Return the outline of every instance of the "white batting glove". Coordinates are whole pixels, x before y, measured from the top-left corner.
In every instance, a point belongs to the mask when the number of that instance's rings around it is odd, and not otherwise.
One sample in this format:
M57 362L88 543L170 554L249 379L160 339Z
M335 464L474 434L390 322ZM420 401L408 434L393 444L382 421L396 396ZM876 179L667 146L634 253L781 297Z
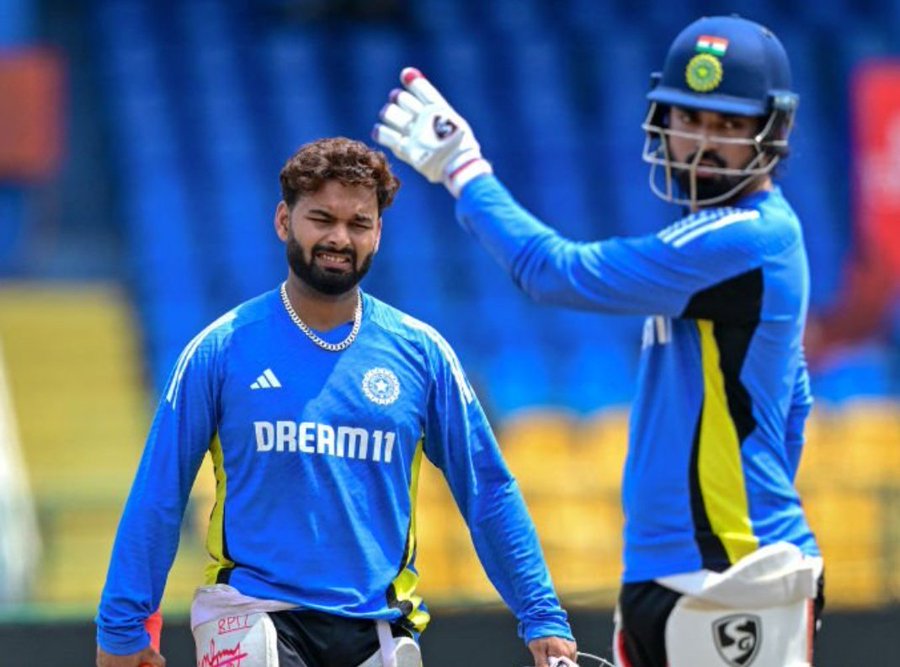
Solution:
M492 166L482 157L480 146L467 122L456 112L433 85L416 68L408 67L400 73L405 90L396 89L391 92L389 101L382 109L379 115L380 122L375 125L372 135L375 141L389 149L401 160L409 164L433 183L442 183L457 198L464 185L480 174L492 173Z

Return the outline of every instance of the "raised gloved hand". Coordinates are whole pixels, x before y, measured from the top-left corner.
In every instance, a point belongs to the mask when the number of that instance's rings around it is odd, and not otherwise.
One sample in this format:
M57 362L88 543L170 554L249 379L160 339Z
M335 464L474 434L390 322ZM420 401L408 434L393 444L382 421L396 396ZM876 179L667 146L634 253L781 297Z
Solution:
M467 122L456 112L433 85L416 68L408 67L401 72L401 80L406 90L396 89L391 92L388 104L383 107L372 133L375 141L389 149L400 159L409 164L433 183L443 183L454 196L458 196L464 185L479 175L492 172L491 165L482 157L480 146Z

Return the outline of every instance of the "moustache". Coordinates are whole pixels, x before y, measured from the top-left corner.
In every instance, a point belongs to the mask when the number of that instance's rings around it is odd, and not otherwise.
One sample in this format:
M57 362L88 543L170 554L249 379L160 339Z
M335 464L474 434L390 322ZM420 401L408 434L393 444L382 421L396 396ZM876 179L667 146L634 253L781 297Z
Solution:
M715 166L723 169L727 167L726 161L716 153L707 151L702 154L698 161L696 151L688 156L685 161L688 164L698 164L704 161L712 163Z

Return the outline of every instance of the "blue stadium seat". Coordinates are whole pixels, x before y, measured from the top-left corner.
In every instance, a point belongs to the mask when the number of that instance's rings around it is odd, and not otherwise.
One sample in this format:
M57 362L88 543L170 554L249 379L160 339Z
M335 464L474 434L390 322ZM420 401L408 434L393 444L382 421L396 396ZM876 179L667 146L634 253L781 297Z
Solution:
M25 0L0 0L0 15L3 19L0 23L0 47L12 47L30 43L35 37L34 33L37 26L38 3Z
M841 30L854 22L860 11L862 3L854 0L821 0L815 3L799 3L791 7L790 17L785 13L781 16L785 22L794 21L798 25L807 26L814 29ZM778 34L781 25L772 27Z
M823 158L823 149L827 146L830 151L845 151L846 132L840 132L837 125L821 115L813 112L826 103L816 72L815 47L806 30L786 29L783 37L792 59L795 88L800 95L800 101L795 128L791 136L791 155L776 171L776 177L803 224L812 274L811 299L813 307L825 304L836 289L850 226L847 207L848 187L840 175L846 169L846 162ZM830 183L829 187L822 187L822 183Z
M548 8L547 4L536 0L494 0L490 2L474 3L480 10L483 22L480 27L484 32L494 32L512 38L506 46L512 46L516 43L529 41L537 35L546 34L549 24Z
M570 0L554 8L554 11L559 12L562 32L567 35L604 36L608 34L616 35L619 15L614 2L598 2L594 0Z
M194 92L190 133L198 155L202 156L202 168L193 168L197 237L203 240L202 248L209 256L222 258L224 273L210 280L208 292L220 311L272 287L284 275L278 261L283 252L272 230L271 223L275 205L274 189L263 184L259 143L251 116L241 71L240 40L231 22L226 4L201 0L182 4L185 62L182 66L188 89ZM218 288L227 284L227 294Z
M403 67L409 64L410 54L405 46L407 42L400 31L393 28L361 26L347 26L335 43L329 45L329 61L335 68L330 81L334 91L339 95L345 112L342 119L345 136L362 138L370 136L377 112L386 103L388 91L399 84L398 76ZM333 57L340 53L339 60Z
M317 137L338 135L365 138L404 65L419 65L470 122L498 175L520 201L567 236L588 240L611 236L653 233L682 214L678 208L657 200L647 187L648 167L640 160L649 73L662 67L666 47L681 26L699 16L725 11L712 0L679 3L616 1L449 3L427 0L409 3L409 24L355 23L335 15L320 23L274 20L257 6L197 0L174 4L137 0L107 0L96 7L104 87L113 106L116 157L125 194L124 216L135 261L135 287L147 329L158 383L182 345L227 305L271 286L283 274L282 248L270 234L271 214L279 195L273 176L294 148ZM500 413L543 404L559 404L584 412L629 399L640 324L635 318L607 317L539 307L520 294L490 257L455 224L452 199L392 157L403 186L393 208L387 212L381 252L365 285L369 292L436 326L459 349ZM788 8L775 0L737 0L727 8L768 25L782 38L792 58L801 103L791 157L784 166L783 185L805 225L813 279L813 305L827 303L838 285L841 260L850 239L850 194L845 175L850 156L846 89L854 67L863 57L895 53L900 24L900 4L889 0L835 0Z
M894 395L898 392L896 367L898 354L895 349L873 340L848 347L833 354L825 367L814 369L811 375L811 384L817 397L831 403L839 405L863 397L873 397Z
M415 26L435 35L464 35L470 24L466 12L469 3L463 2L446 2L442 0L417 0L408 4L408 9L411 14Z
M705 15L735 14L760 23L769 27L780 35L780 29L785 23L792 22L791 13L796 9L787 7L789 3L780 3L775 0L731 0L725 5L714 0L700 0L695 2L693 19ZM689 16L686 20L692 20ZM669 39L675 36L670 35Z
M208 314L203 297L199 258L193 252L188 195L172 108L160 67L159 37L151 32L152 25L143 2L124 1L102 4L97 14L102 64L107 68L103 73L108 86L108 99L112 109L115 153L125 204L123 211L132 252L133 278L148 336L148 348L152 375L157 387L161 387L181 349L206 322Z
M486 365L487 389L486 393L487 399L498 414L506 416L519 410L552 404L552 393L549 369L545 351L536 345L503 346L499 347Z
M609 317L594 316L591 326L605 332L601 339L577 341L573 347L566 349L560 360L560 380L562 391L558 402L584 415L601 409L629 404L633 398L636 384L636 365L639 348L639 339L626 341L621 334L622 328Z
M650 44L640 32L624 32L597 46L590 56L591 73L599 82L596 91L597 98L593 105L602 115L592 127L591 142L595 155L594 163L583 167L594 174L598 188L607 188L611 194L610 209L597 224L603 226L598 232L604 236L654 233L680 216L678 209L657 199L648 188L649 167L640 160L645 136L640 126L647 113L646 93L649 87L649 74L662 66L665 48Z
M567 234L584 239L590 236L588 205L584 174L580 160L582 153L581 135L564 62L561 45L557 40L545 38L532 40L515 40L510 46L510 63L515 65L510 73L511 91L515 97L519 118L515 119L519 128L519 143L523 151L524 163L519 167L531 184L527 191L535 213Z
M413 61L408 64L419 66L425 75L433 81L456 109L464 116L474 129L485 155L495 162L498 148L512 140L503 106L499 104L503 91L498 80L505 79L505 72L498 74L493 66L493 60L490 45L470 31L457 34L438 33L429 42L430 51L422 51L421 57L428 57L427 63Z
M430 190L433 186L406 167L397 165L396 171L403 182L401 189L391 208L385 213L381 244L374 269L370 289L375 290L380 279L382 288L376 295L403 310L439 328L447 314L443 311L441 295L445 290L442 285L441 268L444 258L435 238L434 228L437 222L432 219L430 207Z
M310 30L299 30L290 32L275 32L265 38L261 46L262 51L261 58L268 80L266 85L273 99L272 109L273 115L267 120L277 126L276 137L285 158L297 147L317 138L340 134L342 129L335 112L337 105L327 81L329 74L327 66L325 40L323 35Z

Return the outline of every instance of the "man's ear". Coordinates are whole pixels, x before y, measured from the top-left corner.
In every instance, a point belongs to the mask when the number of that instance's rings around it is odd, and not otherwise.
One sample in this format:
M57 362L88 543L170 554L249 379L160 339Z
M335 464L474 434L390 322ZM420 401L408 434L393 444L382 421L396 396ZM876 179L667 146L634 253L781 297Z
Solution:
M290 217L290 209L284 201L280 201L276 208L274 220L274 225L276 233L282 242L286 242L289 237Z
M379 217L376 224L376 238L373 253L377 253L380 246L380 242L382 229L382 219L383 218Z

